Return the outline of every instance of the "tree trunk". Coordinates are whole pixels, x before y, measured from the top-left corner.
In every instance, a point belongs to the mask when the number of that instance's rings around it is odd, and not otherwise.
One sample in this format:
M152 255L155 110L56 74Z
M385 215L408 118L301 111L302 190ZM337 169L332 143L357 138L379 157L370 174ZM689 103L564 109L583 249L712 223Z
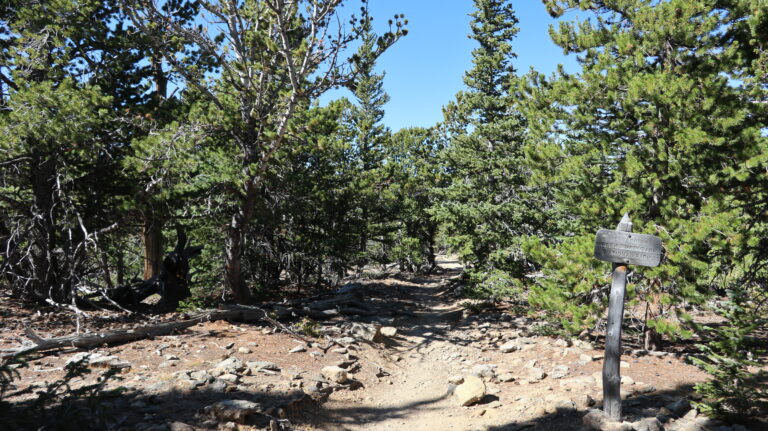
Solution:
M257 194L254 189L254 183L249 180L246 184L245 195L239 209L233 216L227 230L227 236L225 244L225 281L227 286L231 291L236 302L240 304L248 303L252 298L251 292L245 282L242 272L242 260L244 249L245 234L255 208Z
M33 195L33 205L31 209L32 225L32 236L31 259L33 265L31 291L32 297L38 301L44 301L50 298L57 302L66 302L68 294L57 281L57 260L54 254L56 246L56 237L55 224L56 220L54 200L56 189L56 174L54 158L47 155L35 155L32 163L31 180Z
M149 209L144 215L142 230L142 240L144 251L144 266L143 279L149 279L159 274L163 257L163 245L162 222Z

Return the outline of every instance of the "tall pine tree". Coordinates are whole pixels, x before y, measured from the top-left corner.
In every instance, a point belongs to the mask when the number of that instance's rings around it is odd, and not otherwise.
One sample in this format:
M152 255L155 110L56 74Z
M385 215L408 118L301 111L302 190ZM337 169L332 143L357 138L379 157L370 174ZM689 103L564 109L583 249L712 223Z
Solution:
M471 23L472 37L479 45L472 53L474 67L465 74L464 81L468 89L457 94L456 99L444 109L444 128L450 143L444 155L445 168L450 176L450 183L438 192L442 201L433 209L433 216L444 225L447 242L469 266L476 282L481 283L486 294L506 290L527 270L520 246L521 238L538 231L541 224L541 213L537 200L526 187L527 171L524 151L526 122L517 107L516 92L519 83L512 62L515 57L511 44L518 31L517 20L510 1L502 0L476 0Z

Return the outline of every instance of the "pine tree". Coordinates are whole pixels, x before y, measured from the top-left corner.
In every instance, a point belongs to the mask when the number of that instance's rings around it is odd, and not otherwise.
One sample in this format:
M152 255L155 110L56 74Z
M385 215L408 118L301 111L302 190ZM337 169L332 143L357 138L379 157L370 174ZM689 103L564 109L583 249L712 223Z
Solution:
M476 0L471 23L472 37L479 45L472 53L474 67L465 74L464 81L468 89L457 94L456 101L446 106L444 128L451 143L443 156L446 169L450 176L450 185L438 191L441 201L433 211L434 217L443 224L448 243L472 269L476 281L487 280L485 292L504 290L526 271L525 259L520 250L520 238L538 231L541 224L540 209L536 199L526 187L527 170L524 151L526 122L517 108L516 91L519 83L512 62L515 57L511 43L518 31L518 22L510 2L503 0Z
M203 116L217 131L217 144L223 161L220 190L227 191L226 201L229 218L225 242L224 281L237 302L247 302L251 297L251 290L243 266L252 220L258 220L257 213L271 203L264 199L264 189L275 156L290 140L294 117L312 100L331 88L352 83L356 75L342 56L364 33L361 24L367 21L367 9L363 6L363 16L359 19L352 17L349 32L330 31L339 15L340 0L256 0L250 1L220 0L204 3L205 13L198 19L211 28L176 19L152 3L139 2L130 9L133 23L143 31L150 32L154 23L164 23L166 31L157 35L156 44L161 45L180 39L194 45L194 49L219 59L221 73L215 83L211 83L203 70L193 65L180 64L178 57L169 53L163 57L185 80L185 84L210 103L210 107ZM399 21L396 27L376 38L376 52L379 56L404 34ZM274 226L266 225L261 228L264 235L273 236ZM272 267L269 271L279 275L278 268Z
M529 118L542 139L549 139L536 161L557 188L559 202L567 213L569 230L557 242L529 244L529 252L544 268L545 276L531 293L531 302L555 311L569 329L577 330L591 324L601 313L608 286L609 266L590 258L596 229L609 228L627 211L632 217L636 231L662 236L667 257L658 268L633 268L629 309L642 313L638 317L646 320L646 348L656 348L656 333L681 334L688 318L685 313L686 304L703 302L710 293L710 255L737 230L737 213L711 198L721 195L725 177L751 155L759 145L750 122L750 108L742 103L740 86L730 83L729 47L719 32L729 11L705 1L671 1L582 2L553 0L544 2L555 16L574 6L593 14L589 20L563 23L550 34L566 53L578 53L582 72L572 75L562 73L552 82L539 81L539 106L554 106Z

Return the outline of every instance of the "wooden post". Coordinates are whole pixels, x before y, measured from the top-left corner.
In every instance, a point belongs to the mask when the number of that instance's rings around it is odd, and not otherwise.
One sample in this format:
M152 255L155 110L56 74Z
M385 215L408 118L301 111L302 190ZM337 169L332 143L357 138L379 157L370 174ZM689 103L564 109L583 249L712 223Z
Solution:
M624 300L626 288L627 263L614 263L613 267L611 291L610 290L607 330L605 344L604 364L602 373L603 387L603 408L607 416L613 420L620 421L622 412L621 406L620 385L621 381L620 370L621 348L621 337L624 307ZM632 232L632 222L626 213L617 226L617 231Z

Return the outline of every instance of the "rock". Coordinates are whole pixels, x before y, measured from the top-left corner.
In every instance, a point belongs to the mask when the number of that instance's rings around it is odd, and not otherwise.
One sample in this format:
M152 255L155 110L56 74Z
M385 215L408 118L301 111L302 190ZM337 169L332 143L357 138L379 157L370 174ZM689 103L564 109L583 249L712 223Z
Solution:
M555 366L550 374L550 377L554 379L560 379L568 375L570 369L568 366L562 365L559 365Z
M632 423L632 426L635 431L662 431L663 427L660 421L657 418L654 417L650 418L644 418L638 421Z
M639 395L650 393L655 391L656 390L654 386L645 383L637 382L636 382L634 386L633 391L634 394Z
M347 354L348 352L349 351L345 348L334 348L336 349L332 349L331 352L339 354Z
M476 376L470 375L465 378L463 383L456 387L454 391L454 395L461 406L468 406L481 400L486 395L486 388L482 379Z
M681 398L665 406L673 415L680 417L690 410L690 402L685 398Z
M495 376L495 370L496 366L488 364L481 364L473 367L471 374L480 378L484 380L484 381L488 381L492 380Z
M168 424L167 427L170 431L194 431L193 427L187 424L182 422L177 421Z
M244 423L246 417L255 413L259 413L263 410L260 404L245 400L226 400L213 404L211 410L214 416L221 422L229 422Z
M353 323L350 329L351 335L355 338L360 339L371 342L379 342L381 335L381 324L371 324Z
M502 353L508 353L513 352L519 349L519 347L517 343L513 341L511 341L504 344L499 348Z
M621 376L621 384L624 385L634 385L635 383L635 381L629 376Z
M592 362L592 356L587 354L582 353L580 356L579 360L579 364L584 365L588 364L588 363Z
M246 365L250 368L258 371L263 369L278 372L282 369L276 364L272 362L266 361L249 361Z
M543 380L547 375L547 373L542 369L538 367L534 367L528 370L528 377L532 380Z
M620 361L620 368L630 368L630 364L629 363L624 361Z
M572 397L572 400L576 407L580 409L586 409L587 407L591 407L595 405L595 400L590 394L584 393Z
M509 373L504 373L502 374L497 376L498 380L502 382L511 382L515 380L515 376L513 374Z
M455 385L459 385L463 383L464 381L464 377L460 375L454 375L456 376L451 376L448 380L449 383Z
M582 422L590 429L598 431L633 431L632 423L624 422L618 422L610 420L601 410L592 409L583 417Z
M245 347L241 347L238 349L238 353L243 354L250 354L251 352L251 350L249 348Z
M208 390L215 393L222 393L226 392L227 388L227 383L219 379L215 380L207 386L207 390Z
M239 376L238 376L234 374L226 373L228 374L220 375L219 379L228 383L235 384L239 383Z
M222 371L225 373L229 373L234 374L243 371L245 367L242 361L235 357L231 356L215 365L213 369L217 371ZM214 374L209 371L209 373Z
M397 329L398 328L386 326L388 327L382 327L380 330L381 335L385 336L386 337L394 337L397 333Z
M89 367L94 368L131 369L131 364L126 361L122 361L115 356L109 355L104 355L97 353L82 352L75 355L73 357L66 361L66 365L81 362Z
M306 348L302 345L297 345L289 350L289 353L295 353L306 352Z
M346 370L336 366L328 366L321 369L322 376L326 379L333 382L341 384L345 383L349 380L349 376Z
M230 342L228 343L223 347L228 350L232 348L233 346L234 348L235 342Z

